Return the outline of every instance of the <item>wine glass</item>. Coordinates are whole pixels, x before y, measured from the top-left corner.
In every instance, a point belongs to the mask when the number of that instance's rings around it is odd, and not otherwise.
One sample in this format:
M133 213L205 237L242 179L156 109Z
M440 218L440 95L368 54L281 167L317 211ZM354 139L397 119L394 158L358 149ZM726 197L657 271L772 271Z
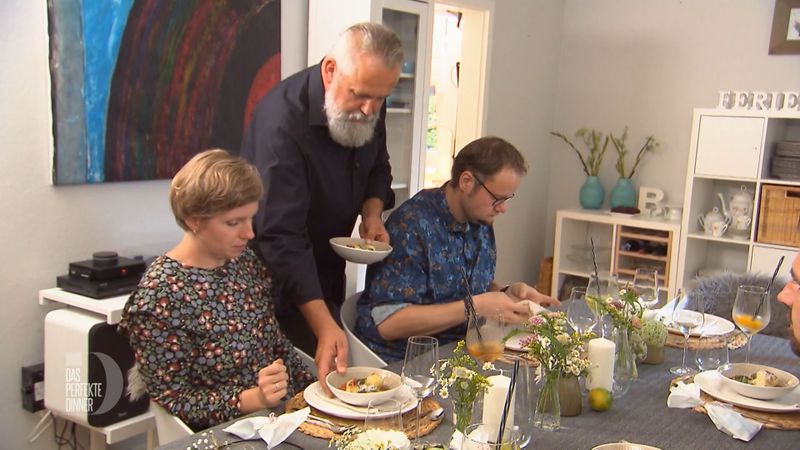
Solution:
M743 285L738 288L732 311L733 320L736 324L747 337L747 341L746 362L749 362L750 348L750 343L753 336L766 327L770 319L770 303L765 288L759 286Z
M573 287L571 293L569 302L567 306L567 321L573 329L581 334L585 334L590 332L597 325L598 317L597 311L591 307L589 302L598 301L587 299L587 288Z
M408 338L401 376L404 384L412 389L418 400L416 411L416 428L415 441L419 441L419 424L423 400L434 391L439 375L438 339L428 336L413 336Z
M502 356L504 348L503 339L505 331L505 324L502 319L502 315L498 309L487 315L476 313L473 317L471 314L468 320L465 342L467 350L470 354L478 360L484 362L493 362Z
M518 431L506 428L503 433L502 442L498 443L497 441L499 426L498 424L479 423L469 425L464 431L464 435L462 441L461 450L517 450L521 448L521 437Z
M382 400L370 400L365 418L364 430L376 429L381 430L391 430L403 432L404 431L402 419L401 403L395 399Z
M689 338L692 332L699 330L703 325L705 316L704 311L704 301L698 296L690 295L686 295L676 299L671 318L673 325L683 333L684 339L682 363L680 367L673 367L669 369L670 373L681 376L693 372L686 364L686 356Z
M659 278L658 280L659 273L657 269L653 268L636 268L633 280L633 288L638 295L639 300L643 307L649 310L654 309L658 303Z

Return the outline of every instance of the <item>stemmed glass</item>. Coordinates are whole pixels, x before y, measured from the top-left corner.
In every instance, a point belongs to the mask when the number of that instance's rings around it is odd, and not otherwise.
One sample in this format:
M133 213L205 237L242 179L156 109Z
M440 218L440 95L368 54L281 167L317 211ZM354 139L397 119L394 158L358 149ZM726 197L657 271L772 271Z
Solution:
M616 274L611 274L607 277L601 277L591 274L586 289L586 296L587 302L598 318L601 337L606 337L606 324L604 312L595 302L600 301L605 301L609 298L619 299L619 282Z
M659 287L658 270L654 268L636 268L633 280L633 287L639 298L639 300L643 307L650 310L654 309L658 303L658 293Z
M591 308L589 302L596 301L587 299L587 289L579 287L573 287L571 293L569 302L567 306L567 321L573 329L581 334L589 333L597 325L598 319L596 308Z
M497 310L488 315L478 314L469 316L465 341L467 350L473 357L482 362L493 362L502 356L504 348L503 339L505 332L505 325L501 313Z
M674 367L670 368L670 373L681 376L693 372L686 364L686 357L689 338L692 332L699 330L703 325L705 316L704 311L705 309L703 300L698 296L686 295L681 297L676 298L671 320L674 326L682 332L684 337L684 341L682 363L680 367Z
M416 427L415 442L419 440L419 425L423 399L432 393L436 386L439 375L439 362L438 339L428 336L413 336L408 338L404 361L401 376L404 384L412 389L418 400L416 411Z
M387 400L371 400L368 405L368 409L365 418L364 430L374 429L383 430L391 430L403 432L402 414L400 401L393 399Z
M770 320L770 304L765 288L759 286L743 285L738 288L732 311L733 320L736 324L747 337L747 341L746 362L749 362L750 348L750 344L752 337L767 326Z

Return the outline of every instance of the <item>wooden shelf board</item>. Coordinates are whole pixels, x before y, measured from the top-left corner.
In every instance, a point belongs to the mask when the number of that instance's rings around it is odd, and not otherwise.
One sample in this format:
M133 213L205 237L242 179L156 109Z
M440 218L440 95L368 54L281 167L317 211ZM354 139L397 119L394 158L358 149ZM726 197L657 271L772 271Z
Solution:
M667 256L663 256L647 254L635 252L624 251L620 251L617 253L621 256L626 256L634 258L653 260L658 261L667 262L668 260Z
M653 242L669 243L670 241L669 237L666 236L652 235L637 233L624 232L620 232L619 235L622 238L629 238L641 240L645 240Z

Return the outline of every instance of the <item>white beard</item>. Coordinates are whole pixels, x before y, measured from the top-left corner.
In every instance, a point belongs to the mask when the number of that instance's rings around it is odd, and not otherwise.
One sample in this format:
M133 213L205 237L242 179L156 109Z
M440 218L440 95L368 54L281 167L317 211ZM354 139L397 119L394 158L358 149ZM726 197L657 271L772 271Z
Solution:
M359 111L350 113L344 112L335 105L329 90L325 95L325 111L328 121L328 127L331 138L339 144L345 147L359 147L367 143L373 138L376 124L378 119L378 113L368 117Z

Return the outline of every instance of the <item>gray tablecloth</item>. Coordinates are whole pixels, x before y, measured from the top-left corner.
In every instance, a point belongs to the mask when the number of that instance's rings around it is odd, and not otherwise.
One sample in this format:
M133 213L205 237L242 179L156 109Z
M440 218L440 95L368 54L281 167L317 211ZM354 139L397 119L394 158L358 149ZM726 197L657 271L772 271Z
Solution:
M747 443L732 438L718 431L707 416L687 409L670 409L666 407L669 381L674 377L667 371L669 367L680 364L681 350L666 348L665 361L662 365L639 365L639 378L624 397L615 399L612 409L601 413L591 411L584 395L582 415L562 418L560 430L552 432L535 430L533 442L527 448L552 449L589 449L600 444L624 440L658 447L662 449L735 449L800 449L800 432L763 429L753 440ZM787 340L758 335L753 338L751 359L755 362L766 364L800 374L800 359L792 353ZM328 441L294 432L287 441L295 445L279 445L278 449L300 448L309 449L328 449ZM432 433L425 438L429 441L448 442L453 431L451 407L448 401L441 401L447 411L445 421ZM183 450L192 447L200 435L194 435L161 447L168 450ZM237 439L221 430L226 424L211 429L219 441ZM736 362L744 360L744 348L731 353L731 360ZM253 448L268 448L262 441L252 441ZM453 349L452 345L442 348L442 357L446 357ZM392 364L389 368L399 372L401 364Z

